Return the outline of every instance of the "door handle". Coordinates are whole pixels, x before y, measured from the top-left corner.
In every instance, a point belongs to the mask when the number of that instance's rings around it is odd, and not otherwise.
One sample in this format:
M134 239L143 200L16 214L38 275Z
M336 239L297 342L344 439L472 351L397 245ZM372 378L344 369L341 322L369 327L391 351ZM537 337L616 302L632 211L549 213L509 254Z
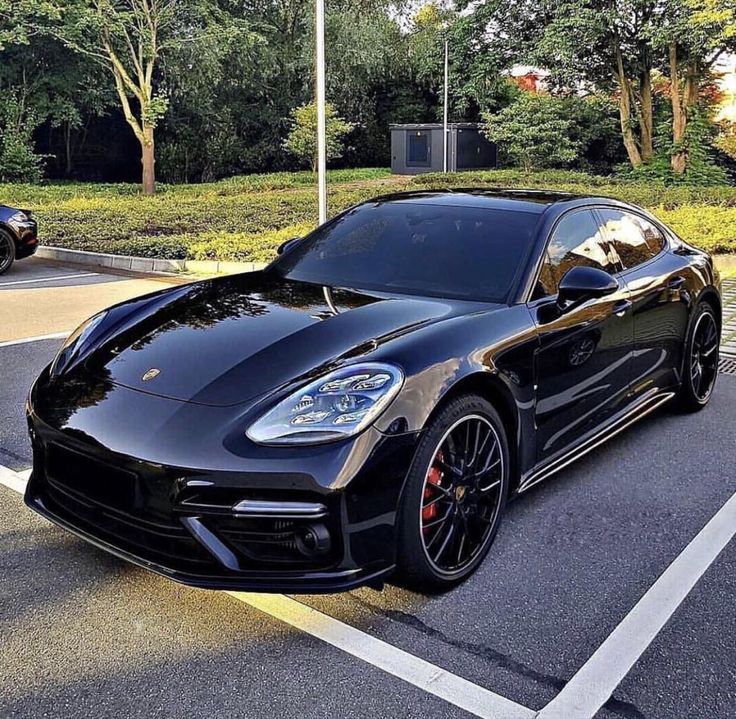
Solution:
M680 289L687 279L681 276L677 276L669 279L667 283L667 288L670 290L676 290Z
M621 300L615 304L613 308L613 312L616 316L621 317L625 316L626 311L632 307L632 302L629 300Z

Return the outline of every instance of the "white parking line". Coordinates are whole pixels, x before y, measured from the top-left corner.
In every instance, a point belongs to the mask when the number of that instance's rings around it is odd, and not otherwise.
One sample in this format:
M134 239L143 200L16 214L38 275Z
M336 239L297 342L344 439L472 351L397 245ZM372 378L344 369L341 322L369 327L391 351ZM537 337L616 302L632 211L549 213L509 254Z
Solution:
M376 667L483 719L534 719L535 711L516 703L428 662L301 603L282 595L273 595L227 592L230 596L321 640ZM24 493L30 471L16 472L0 465L0 483L14 491Z
M30 337L19 339L0 342L0 348L47 340L58 339L63 339L69 336L72 330L63 332L45 335Z
M670 565L590 658L578 671L555 698L538 713L538 719L586 719L594 716L608 699L661 629L683 601L699 579L736 533L736 493L721 508Z
M521 705L288 597L228 591L230 596L448 702L483 719L592 719L611 696L617 687L687 596L702 575L736 534L736 494L734 494L675 559L617 627L553 700L538 712ZM24 492L30 471L16 472L0 465L0 484L20 493Z
M34 284L83 278L85 277L98 276L100 273L91 272L93 273L82 273L66 275L41 277L33 279L20 280L0 283L0 288L28 284Z
M382 670L479 717L486 719L534 719L536 712L471 682L297 601L282 595L274 595L228 592L231 596Z
M0 465L0 483L10 489L18 493L22 494L24 493L28 478L23 476L19 473L17 473L10 469Z

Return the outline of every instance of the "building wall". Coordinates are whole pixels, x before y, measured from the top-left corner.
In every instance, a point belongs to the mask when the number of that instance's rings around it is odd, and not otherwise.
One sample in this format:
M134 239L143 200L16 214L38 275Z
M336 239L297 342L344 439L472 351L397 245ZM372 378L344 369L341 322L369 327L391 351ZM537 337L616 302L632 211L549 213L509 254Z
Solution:
M441 172L443 168L443 141L441 128L425 131L430 133L430 157L431 165L427 167L410 167L406 165L407 140L408 134L417 130L391 129L391 168L393 173L398 174L411 175L429 172Z

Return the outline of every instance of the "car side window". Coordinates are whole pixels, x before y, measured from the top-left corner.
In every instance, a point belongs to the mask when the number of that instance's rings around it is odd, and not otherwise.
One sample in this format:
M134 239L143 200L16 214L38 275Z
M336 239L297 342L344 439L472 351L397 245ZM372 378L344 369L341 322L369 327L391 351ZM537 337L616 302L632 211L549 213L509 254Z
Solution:
M608 208L599 210L609 241L624 269L632 268L651 259L661 251L665 245L665 238L661 231L652 223L640 216L621 210Z
M541 266L539 277L531 298L536 299L557 294L559 283L564 274L573 267L578 266L596 267L614 275L619 269L616 260L593 213L587 209L565 215L554 230Z

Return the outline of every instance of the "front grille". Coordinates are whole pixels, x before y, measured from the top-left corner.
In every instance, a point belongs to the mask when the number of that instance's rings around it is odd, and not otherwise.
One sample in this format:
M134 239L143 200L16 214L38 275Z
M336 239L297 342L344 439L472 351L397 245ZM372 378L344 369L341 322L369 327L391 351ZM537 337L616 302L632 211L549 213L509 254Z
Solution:
M139 557L179 571L207 574L226 571L216 548L191 531L182 520L194 516L237 556L241 570L263 570L300 571L327 568L336 565L339 549L334 538L337 534L329 516L314 520L291 518L258 518L233 515L232 507L242 499L278 499L273 493L246 489L209 487L181 496L177 491L177 478L162 468L132 464L136 471L61 445L49 443L43 453L45 480L41 496L52 510L83 531ZM288 499L305 501L319 499L305 492L290 492ZM323 541L310 548L304 540L311 531L311 537L321 537Z
M78 452L55 445L49 445L46 455L43 499L50 504L51 509L85 532L146 559L184 571L202 571L207 565L216 566L213 557L192 536L177 518L147 511L148 504L143 497L149 494L136 474Z
M46 474L49 481L65 489L81 495L97 503L122 511L129 511L134 508L138 491L136 475L112 465L101 462L86 455L53 444L48 447L46 458Z
M736 375L736 357L725 355L721 355L719 360L718 371L723 374Z

